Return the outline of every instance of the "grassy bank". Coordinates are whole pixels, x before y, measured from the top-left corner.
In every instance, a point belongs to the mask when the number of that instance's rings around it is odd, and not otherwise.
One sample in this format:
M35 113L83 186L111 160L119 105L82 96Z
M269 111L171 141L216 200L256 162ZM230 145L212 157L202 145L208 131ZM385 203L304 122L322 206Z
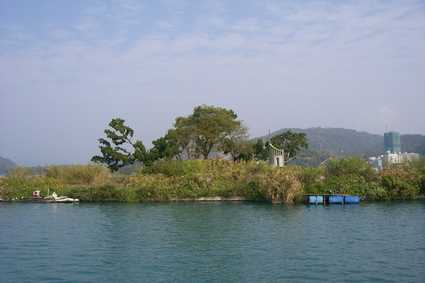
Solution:
M359 159L350 159L330 161L325 167L313 168L290 166L283 168L273 168L263 162L247 162L235 163L230 161L218 160L160 161L149 167L137 170L130 175L112 174L104 167L95 165L53 166L47 168L36 176L27 168L18 168L10 172L7 176L0 179L0 197L7 200L30 197L33 190L39 189L45 196L49 191L86 201L116 201L125 202L168 201L206 197L240 197L251 200L289 203L301 201L305 193L341 193L356 194L367 200L413 199L424 193L425 181L425 167L420 163L390 168L380 173L375 172L368 164Z

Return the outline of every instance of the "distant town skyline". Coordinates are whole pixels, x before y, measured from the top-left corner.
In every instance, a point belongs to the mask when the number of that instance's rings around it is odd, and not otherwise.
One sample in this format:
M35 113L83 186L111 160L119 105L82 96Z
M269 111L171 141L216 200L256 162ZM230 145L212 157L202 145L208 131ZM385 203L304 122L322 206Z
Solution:
M331 127L354 129L382 135L386 131L396 131L402 134L425 134L425 85L423 77L425 72L425 1L139 1L46 1L0 0L0 155L24 165L86 163L97 150L97 139L102 136L107 123L114 117L122 117L149 148L152 140L161 136L171 127L175 117L186 115L197 105L204 104L221 106L233 109L249 128L253 137L283 128Z

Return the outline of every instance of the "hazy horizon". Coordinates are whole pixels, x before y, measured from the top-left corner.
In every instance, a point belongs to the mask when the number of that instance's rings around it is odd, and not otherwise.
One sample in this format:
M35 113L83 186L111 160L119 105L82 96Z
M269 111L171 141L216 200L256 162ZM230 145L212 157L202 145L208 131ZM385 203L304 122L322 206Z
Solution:
M151 141L163 135L177 116L188 115L195 105L205 104L232 108L249 128L252 137L264 135L282 128L328 127L353 129L382 135L387 129L406 134L425 134L425 1L233 1L119 1L14 1L0 0L0 155L23 165L86 163L97 150L97 142L111 118L122 117L135 131L136 136L149 148Z

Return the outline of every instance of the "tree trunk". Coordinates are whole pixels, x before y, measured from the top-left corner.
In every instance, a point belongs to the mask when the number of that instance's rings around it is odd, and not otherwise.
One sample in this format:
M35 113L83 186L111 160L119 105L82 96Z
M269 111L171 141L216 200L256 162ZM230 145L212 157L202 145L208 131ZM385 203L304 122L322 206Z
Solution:
M210 152L211 152L211 151L213 147L213 145L209 144L211 145L207 145L203 148L202 153L204 157L205 160L207 160Z

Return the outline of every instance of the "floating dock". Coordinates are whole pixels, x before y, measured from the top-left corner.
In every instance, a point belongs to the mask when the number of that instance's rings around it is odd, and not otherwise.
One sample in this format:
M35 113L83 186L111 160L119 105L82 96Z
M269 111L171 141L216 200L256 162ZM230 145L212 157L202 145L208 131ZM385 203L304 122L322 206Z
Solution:
M316 205L320 204L324 205L331 204L356 204L360 203L360 197L355 195L335 194L310 194L312 195L307 195L305 196L305 200L307 204L316 204Z

